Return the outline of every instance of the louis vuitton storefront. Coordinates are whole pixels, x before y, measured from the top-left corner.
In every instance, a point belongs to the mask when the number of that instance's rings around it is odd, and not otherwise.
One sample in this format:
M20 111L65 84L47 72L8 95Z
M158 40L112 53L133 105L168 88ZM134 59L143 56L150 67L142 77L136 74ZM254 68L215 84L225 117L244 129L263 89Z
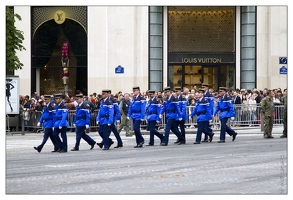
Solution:
M186 87L190 89L195 85L199 88L203 82L209 84L210 88L218 89L219 86L235 87L236 58L235 53L235 7L230 6L228 7L212 7L208 6L198 7L191 7L168 7L168 85L175 87Z

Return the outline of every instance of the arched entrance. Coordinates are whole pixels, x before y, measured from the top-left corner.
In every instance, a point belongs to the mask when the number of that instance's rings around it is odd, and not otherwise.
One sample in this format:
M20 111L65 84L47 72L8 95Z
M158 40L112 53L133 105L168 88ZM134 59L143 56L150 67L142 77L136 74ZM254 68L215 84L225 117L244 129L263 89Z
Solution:
M68 94L73 95L75 94L77 90L87 95L87 33L81 25L75 21L67 18L62 24L58 24L52 19L45 22L37 28L33 36L32 47L32 90L35 91L37 80L33 77L39 76L40 94L53 94L56 92L60 92L64 93L64 84L62 79L63 75L62 76L63 69L61 60L62 48L63 43L67 42L69 46L69 65L68 70L69 74L68 89Z

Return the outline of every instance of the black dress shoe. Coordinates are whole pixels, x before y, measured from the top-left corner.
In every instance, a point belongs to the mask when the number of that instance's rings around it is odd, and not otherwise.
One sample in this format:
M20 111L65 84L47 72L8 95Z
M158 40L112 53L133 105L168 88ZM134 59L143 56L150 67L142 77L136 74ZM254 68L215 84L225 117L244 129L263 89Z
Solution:
M237 133L235 131L235 135L234 133L232 140L233 141L236 139Z
M177 139L176 143L175 141L174 144L177 144L181 141Z
M109 150L109 148L104 148L101 150Z
M94 147L96 143L95 141L91 146L90 150L92 150Z
M214 134L214 133L210 136L209 137L209 141L212 142Z
M180 143L176 143L179 145L187 143L183 140L183 141L178 142Z
M161 143L160 146L169 146L165 143Z
M208 140L204 140L201 142L208 142Z
M134 146L134 148L142 148L142 145L136 145L138 146Z
M142 142L137 145L139 148L143 147L144 142Z
M200 142L195 142L192 144L200 144Z
M79 149L73 148L72 147L71 151L79 151Z
M118 145L113 148L119 148L124 146L122 145Z
M281 138L287 138L287 135L284 134L279 137Z
M38 151L40 154L41 151L42 150L37 147L34 147L34 149Z
M96 143L101 149L103 147L103 143Z
M273 136L269 135L268 138L275 138Z
M109 147L110 148L112 144L113 146L114 142L114 141L111 141Z
M66 153L68 151L62 150L60 151L58 152L60 153Z
M154 146L154 144L148 144L145 146Z
M216 141L219 143L225 143L225 140L218 140L220 141Z
M59 149L51 151L52 152L60 152L61 150L62 149Z

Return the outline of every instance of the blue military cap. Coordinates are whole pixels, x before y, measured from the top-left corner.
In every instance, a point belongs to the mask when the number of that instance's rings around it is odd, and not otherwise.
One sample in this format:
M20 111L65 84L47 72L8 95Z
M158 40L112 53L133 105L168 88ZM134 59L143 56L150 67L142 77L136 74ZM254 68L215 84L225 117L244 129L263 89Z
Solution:
M226 87L219 87L219 91L226 91Z
M111 93L111 90L107 89L102 90L102 93L109 93L107 94Z
M171 90L169 86L164 88L164 92L170 91Z
M56 93L55 95L54 93L54 98L62 98L63 100L64 95L61 93Z
M149 90L148 93L151 94L155 94L155 91L153 90Z
M51 95L43 95L45 100L47 99L51 99Z
M175 91L181 91L181 87L175 87Z
M139 86L135 86L134 85L133 90L140 90Z

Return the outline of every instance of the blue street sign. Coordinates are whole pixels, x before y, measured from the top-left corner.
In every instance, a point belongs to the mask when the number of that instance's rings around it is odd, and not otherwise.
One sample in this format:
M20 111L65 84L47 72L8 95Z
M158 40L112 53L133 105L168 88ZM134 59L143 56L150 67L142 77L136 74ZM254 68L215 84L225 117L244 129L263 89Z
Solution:
M123 74L124 72L124 68L122 66L118 65L115 69L115 73L118 74Z
M284 66L283 65L280 69L280 74L287 74L287 68Z
M279 64L287 64L287 57L279 57Z

